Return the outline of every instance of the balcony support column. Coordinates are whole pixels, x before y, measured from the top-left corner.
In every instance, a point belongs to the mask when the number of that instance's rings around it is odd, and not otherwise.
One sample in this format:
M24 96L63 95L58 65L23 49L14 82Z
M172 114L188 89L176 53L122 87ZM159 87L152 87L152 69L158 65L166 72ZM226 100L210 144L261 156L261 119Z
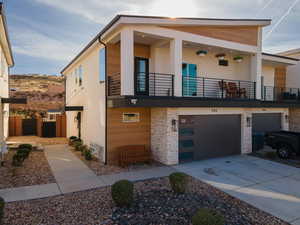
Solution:
M262 54L260 53L258 53L252 56L251 57L251 77L252 81L256 82L256 99L260 100L261 99L262 99L262 63Z
M134 34L133 30L129 29L125 29L121 31L121 49L120 47L121 55L121 72L120 77L121 75L121 95L134 95Z
M173 90L174 96L176 96L181 97L182 95L182 40L180 39L174 39L170 41L170 65L171 73L174 74L174 92Z

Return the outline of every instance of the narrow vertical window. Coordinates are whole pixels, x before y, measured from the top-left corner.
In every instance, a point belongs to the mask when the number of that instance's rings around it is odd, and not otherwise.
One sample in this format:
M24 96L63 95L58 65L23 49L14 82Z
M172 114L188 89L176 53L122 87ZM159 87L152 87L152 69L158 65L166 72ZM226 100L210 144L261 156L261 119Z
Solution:
M105 81L106 73L106 52L105 48L101 48L103 49L100 49L99 54L99 80L101 81Z
M83 76L83 69L82 65L80 65L78 71L79 69L79 86L83 85L82 84Z

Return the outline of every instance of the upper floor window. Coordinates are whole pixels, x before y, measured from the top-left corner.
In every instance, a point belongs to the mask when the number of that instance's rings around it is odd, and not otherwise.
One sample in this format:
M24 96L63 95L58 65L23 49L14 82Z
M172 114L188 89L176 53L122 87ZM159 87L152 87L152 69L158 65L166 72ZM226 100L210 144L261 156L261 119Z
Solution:
M79 81L79 86L83 85L82 84L83 76L83 68L81 64L78 69L79 78L78 83Z
M101 81L105 81L106 73L106 52L105 48L101 48L103 49L100 49L99 54L99 80Z

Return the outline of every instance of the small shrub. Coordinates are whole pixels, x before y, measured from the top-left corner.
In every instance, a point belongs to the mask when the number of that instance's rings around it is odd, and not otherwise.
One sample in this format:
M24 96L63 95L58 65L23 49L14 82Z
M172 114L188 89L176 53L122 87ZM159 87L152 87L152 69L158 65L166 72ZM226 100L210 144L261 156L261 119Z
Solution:
M82 145L82 142L80 141L75 141L74 143L73 141L73 146L74 146L76 151L79 151Z
M69 138L69 145L72 146L74 141L78 138L76 136L72 136L70 137Z
M81 145L80 147L79 145L79 151L83 153L81 154L84 155L84 152L89 148L85 145Z
M16 153L16 155L15 153L12 159L12 166L17 167L18 167L22 166L24 159L23 161L23 156L19 154Z
M122 207L131 205L133 201L133 197L134 187L133 183L127 180L121 180L113 184L111 190L112 198L117 206Z
M188 178L188 177L185 173L177 172L176 173L172 173L169 177L170 184L172 189L175 193L179 193L180 194L185 192L187 184Z
M30 151L31 150L24 148L26 149L18 149L16 154L20 155L23 159L23 161L29 157Z
M277 153L275 152L267 152L263 155L267 158L270 159L276 159L277 157Z
M90 149L86 149L85 151L84 149L84 153L83 151L85 159L89 161L92 160L93 156L92 157L92 153Z
M4 200L1 196L0 199L0 224L2 224L4 216L5 201Z
M196 214L192 217L192 224L195 225L224 225L225 223L224 217L216 212L215 210L203 208L201 209L199 209Z
M18 148L21 149L29 149L27 150L32 151L33 148L31 144L21 144L21 146L20 144Z

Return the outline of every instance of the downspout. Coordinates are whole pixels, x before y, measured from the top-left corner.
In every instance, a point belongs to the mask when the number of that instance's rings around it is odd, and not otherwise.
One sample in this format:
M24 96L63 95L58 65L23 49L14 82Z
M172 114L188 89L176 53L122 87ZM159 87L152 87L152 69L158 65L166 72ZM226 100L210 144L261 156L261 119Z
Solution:
M107 46L101 39L101 34L98 39L99 43L103 45L105 49L105 150L104 148L105 154L105 165L107 165L107 146L108 140L107 136L108 132L107 123L108 125L107 114L108 116L107 109L107 104L108 88L108 84L107 67Z

